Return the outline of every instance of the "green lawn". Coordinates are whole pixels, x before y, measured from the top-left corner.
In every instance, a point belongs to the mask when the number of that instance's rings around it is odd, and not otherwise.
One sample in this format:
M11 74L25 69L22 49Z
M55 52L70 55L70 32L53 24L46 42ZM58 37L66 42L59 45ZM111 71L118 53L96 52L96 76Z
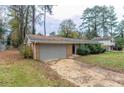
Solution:
M60 78L60 76L59 76L46 65L40 62L34 61L30 59L31 60L21 59L23 60L19 60L13 61L14 60L9 60L5 62L0 62L0 86L24 86L22 87L28 86L26 87L33 86L37 87L40 86L74 86L74 85L67 81Z
M86 63L99 66L107 68L112 70L119 71L123 72L124 70L124 52L106 52L102 54L92 55L85 56L81 56L77 58L75 58L75 59L80 61Z

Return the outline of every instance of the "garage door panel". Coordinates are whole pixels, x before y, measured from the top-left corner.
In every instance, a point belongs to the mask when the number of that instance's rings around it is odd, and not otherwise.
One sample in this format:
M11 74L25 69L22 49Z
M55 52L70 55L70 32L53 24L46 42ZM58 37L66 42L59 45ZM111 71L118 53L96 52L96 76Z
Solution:
M40 60L50 60L62 58L66 58L66 46L64 45L44 45L40 46Z

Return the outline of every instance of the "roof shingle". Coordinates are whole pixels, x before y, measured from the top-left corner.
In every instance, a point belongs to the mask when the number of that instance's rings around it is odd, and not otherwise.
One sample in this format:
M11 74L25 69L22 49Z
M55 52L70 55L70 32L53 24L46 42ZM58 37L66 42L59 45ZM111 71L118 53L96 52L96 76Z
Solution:
M74 39L70 38L66 38L55 36L50 36L36 35L27 35L27 36L30 40L31 42L40 43L58 43L63 44L61 43L74 44L81 44L84 43L82 44L87 43L90 44L88 43L93 44L98 44L98 42L90 40Z

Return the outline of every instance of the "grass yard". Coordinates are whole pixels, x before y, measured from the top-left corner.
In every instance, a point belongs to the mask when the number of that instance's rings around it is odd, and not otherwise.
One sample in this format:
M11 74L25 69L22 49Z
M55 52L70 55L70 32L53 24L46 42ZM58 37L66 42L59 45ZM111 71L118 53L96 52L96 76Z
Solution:
M28 86L26 87L33 86L31 87L36 86L34 87L42 86L46 87L47 86L76 86L74 85L68 81L66 80L61 79L61 77L55 72L51 70L48 66L48 65L42 63L37 61L35 61L31 59L24 59L22 58L17 50L13 50L11 51L0 52L0 86L8 86L6 87L13 86L19 87L21 86L23 87Z
M75 58L75 59L82 62L94 65L103 67L109 69L116 71L123 72L124 72L124 52L106 52L102 54L92 55L85 56L81 56L77 58Z

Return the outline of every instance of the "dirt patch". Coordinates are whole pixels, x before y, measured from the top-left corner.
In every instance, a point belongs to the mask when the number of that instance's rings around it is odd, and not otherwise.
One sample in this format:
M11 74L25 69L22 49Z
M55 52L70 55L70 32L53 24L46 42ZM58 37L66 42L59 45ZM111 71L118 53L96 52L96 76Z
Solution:
M22 59L22 56L20 55L18 50L16 49L10 49L12 50L1 51L0 54L0 63L6 62L8 61L11 62L9 61L14 62L16 60L18 60Z
M119 73L112 71L108 70L95 66L90 66L86 64L82 63L81 62L70 59L62 59L64 60L60 60L56 62L54 62L49 66L53 69L60 75L65 79L66 79L74 83L79 86L93 86L98 87L102 86L102 87L104 86L109 87L109 86L113 87L114 86L118 87L120 86L124 86L124 74Z

